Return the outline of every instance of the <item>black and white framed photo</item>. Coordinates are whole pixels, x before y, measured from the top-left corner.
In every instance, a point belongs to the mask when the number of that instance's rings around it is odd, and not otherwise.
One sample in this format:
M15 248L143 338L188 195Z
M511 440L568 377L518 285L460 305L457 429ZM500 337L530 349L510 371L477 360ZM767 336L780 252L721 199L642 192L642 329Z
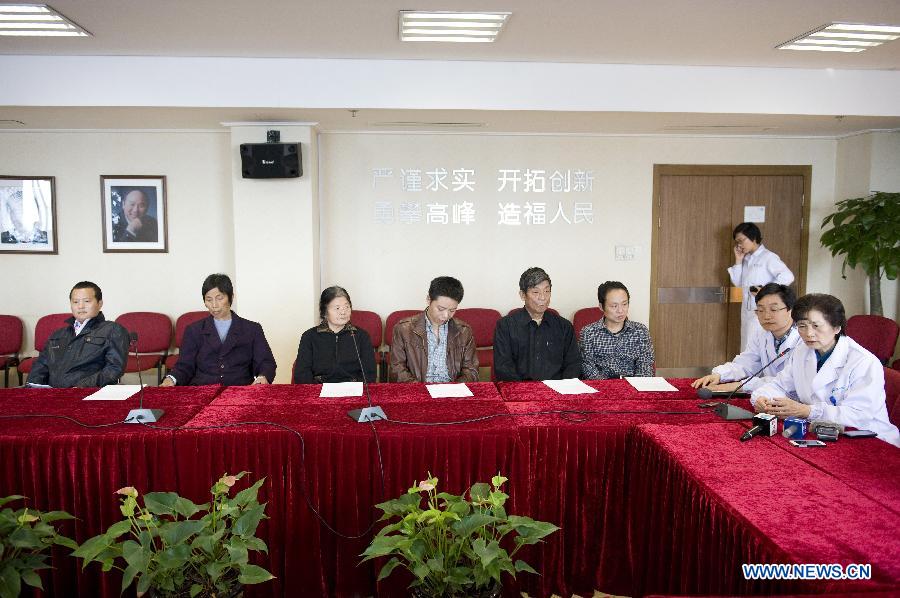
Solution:
M57 254L55 177L45 176L0 176L0 253L47 254Z
M101 175L103 227L103 252L157 252L164 253L168 251L167 238L166 176L124 175Z

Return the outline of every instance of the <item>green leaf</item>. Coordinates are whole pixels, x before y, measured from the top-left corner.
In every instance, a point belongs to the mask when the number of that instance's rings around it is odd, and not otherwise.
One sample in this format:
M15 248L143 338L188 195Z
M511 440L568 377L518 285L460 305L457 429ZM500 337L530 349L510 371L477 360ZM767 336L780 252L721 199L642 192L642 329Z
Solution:
M413 574L420 580L425 580L428 576L430 571L428 567L424 564L420 564L415 566L413 570Z
M130 564L125 570L122 577L121 594L132 584L135 577L139 574L143 573L143 568L136 564Z
M30 586L43 590L42 582L40 576L33 570L21 570L21 578L24 582Z
M157 561L162 568L169 569L182 569L190 557L190 547L186 544L179 544L166 549L157 555Z
M381 536L375 538L360 556L366 557L361 562L374 558L390 554L396 550L399 544L409 542L404 536Z
M10 545L16 548L31 549L39 549L44 546L37 534L29 527L19 527L9 536L7 540Z
M497 521L496 518L479 512L475 512L452 524L452 529L460 536L464 537L468 536L478 529L484 526Z
M198 505L188 499L178 496L172 506L174 511L186 519L191 517L195 514L203 509L209 509L209 504L207 503L203 505Z
M426 564L430 570L437 573L444 572L444 561L443 556L436 556L435 558L427 559Z
M16 501L17 500L24 499L27 497L20 495L11 495L4 497L0 497L0 507L10 502Z
M85 566L90 562L101 552L108 547L109 542L104 533L102 534L91 538L82 544L71 554L76 557L85 559L83 566Z
M401 565L401 561L397 557L393 557L382 567L377 578L377 581L381 581L390 575L393 570L398 566Z
M78 548L78 544L70 538L56 534L54 537L53 542L58 545L75 550Z
M522 560L517 560L515 563L515 570L518 572L526 572L538 575L540 574L535 570L532 567Z
M262 478L248 488L241 491L232 499L234 503L240 506L245 506L249 504L253 501L257 500L258 492L260 488L265 481L265 478Z
M508 481L508 478L504 477L498 473L497 475L493 477L491 483L495 489L499 489L504 483Z
M125 519L110 526L105 533L106 538L111 542L115 540L125 533L132 529L131 520Z
M470 497L473 502L484 501L488 499L491 489L489 485L485 483L476 483L471 487L470 492Z
M248 585L261 583L275 578L270 572L263 568L256 565L243 565L239 568L241 572L238 579L241 584Z
M8 565L0 569L0 597L5 598L17 598L21 591L21 584L19 575L12 566Z
M151 492L144 495L144 506L152 513L158 515L168 515L173 516L176 514L175 505L179 498L178 494L173 492Z
M247 536L254 535L260 521L264 516L265 503L250 508L240 516L234 525L233 531L236 535Z
M150 558L150 552L145 550L140 544L131 540L127 540L122 545L122 556L129 565L133 565L137 564L143 567L146 565Z
M499 544L495 541L493 541L489 544L486 543L484 539L480 538L473 542L472 546L474 551L480 559L482 567L487 567L495 559L500 556Z
M262 540L254 536L244 537L244 542L247 548L248 549L262 552L267 553L268 551L266 543Z
M199 584L192 584L190 588L190 598L194 598L203 591L203 587Z
M207 563L206 570L210 578L210 580L214 582L219 579L226 569L230 568L230 564L225 562L217 561Z
M187 520L183 521L168 522L160 530L160 535L167 544L172 545L176 545L181 543L191 536L203 530L207 524L201 520Z
M236 544L233 539L231 543L224 545L229 555L231 562L237 564L246 564L248 561L248 552L246 547L241 544Z
M45 522L49 523L60 520L71 520L76 518L65 511L52 511L41 514L41 520Z

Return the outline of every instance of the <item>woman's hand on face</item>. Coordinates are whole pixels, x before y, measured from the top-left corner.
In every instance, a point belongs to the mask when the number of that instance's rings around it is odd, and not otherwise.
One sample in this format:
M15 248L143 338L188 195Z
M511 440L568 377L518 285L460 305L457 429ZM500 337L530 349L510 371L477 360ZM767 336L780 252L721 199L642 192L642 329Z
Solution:
M734 249L735 261L736 265L741 264L744 256L744 252L740 246L735 245L733 249Z

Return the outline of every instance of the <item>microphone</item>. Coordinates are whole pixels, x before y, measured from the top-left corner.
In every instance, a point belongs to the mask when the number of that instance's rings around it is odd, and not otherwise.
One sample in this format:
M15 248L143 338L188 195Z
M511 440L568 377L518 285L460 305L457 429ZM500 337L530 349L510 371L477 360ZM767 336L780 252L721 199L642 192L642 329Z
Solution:
M373 406L369 389L365 369L361 357L354 329L351 323L350 333L362 375L363 385L367 399L368 406L363 408L355 409L349 411L348 416L355 421L359 423L366 423L379 420L388 420L388 418L383 410L380 406Z
M821 421L814 421L812 424L812 430L819 440L826 441L837 441L840 434L844 433L844 426L835 422Z
M144 385L142 381L142 373L139 358L139 354L137 346L138 334L135 332L129 332L130 347L133 347L138 372L140 392L140 400L139 409L133 409L129 411L123 423L139 424L146 423L152 423L158 421L165 412L161 409L143 409L144 389Z
M702 387L697 390L697 394L701 399L708 400L714 396L714 392L707 387Z
M791 439L802 439L808 431L809 421L805 419L793 417L784 419L782 435L786 438Z
M765 413L754 415L752 422L754 426L747 431L739 438L743 442L749 440L758 435L774 436L777 431L777 420L776 416Z
M731 399L737 391L741 389L747 382L756 377L777 360L783 357L791 351L791 348L786 348L756 372L742 381L740 385L733 390L726 398L726 401Z

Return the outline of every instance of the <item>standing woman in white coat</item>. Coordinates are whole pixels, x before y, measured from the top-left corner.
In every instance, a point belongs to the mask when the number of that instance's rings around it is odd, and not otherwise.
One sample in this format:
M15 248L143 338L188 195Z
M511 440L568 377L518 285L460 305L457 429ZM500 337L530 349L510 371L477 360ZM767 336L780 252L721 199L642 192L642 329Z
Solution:
M762 233L755 223L742 222L733 230L735 264L728 269L732 285L742 289L741 325L741 335L740 352L745 350L752 332L761 328L755 312L756 308L755 293L764 285L773 282L784 285L790 285L794 280L794 276L777 254L770 251L762 245Z
M765 412L782 418L797 417L815 421L823 421L875 432L880 439L900 447L900 433L887 417L884 368L876 357L844 334L846 319L844 307L838 298L824 294L812 294L799 298L791 312L803 342L791 353L787 366L775 377L752 393L751 401L758 412Z

